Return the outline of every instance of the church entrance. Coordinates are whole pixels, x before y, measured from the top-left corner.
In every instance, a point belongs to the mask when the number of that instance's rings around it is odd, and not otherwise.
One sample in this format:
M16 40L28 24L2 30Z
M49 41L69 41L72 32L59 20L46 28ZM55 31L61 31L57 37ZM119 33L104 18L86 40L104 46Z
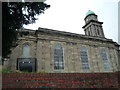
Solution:
M35 72L36 70L36 59L34 58L18 58L17 61L17 70L23 71L26 72Z
M19 64L19 67L20 71L32 72L32 63L30 62L23 62Z

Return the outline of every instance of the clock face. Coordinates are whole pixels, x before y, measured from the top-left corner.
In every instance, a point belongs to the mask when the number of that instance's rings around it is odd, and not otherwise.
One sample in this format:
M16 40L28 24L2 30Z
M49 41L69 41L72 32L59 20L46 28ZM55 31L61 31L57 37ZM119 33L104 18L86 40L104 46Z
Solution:
M88 18L85 20L88 21Z
M95 20L95 18L96 17L92 16L92 19Z

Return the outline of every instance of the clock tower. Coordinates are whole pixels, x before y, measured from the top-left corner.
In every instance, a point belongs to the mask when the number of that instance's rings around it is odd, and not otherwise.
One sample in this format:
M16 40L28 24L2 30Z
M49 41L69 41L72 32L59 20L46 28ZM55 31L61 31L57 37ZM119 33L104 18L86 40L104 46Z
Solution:
M85 35L90 36L98 37L103 38L105 38L102 26L103 22L99 22L97 16L93 11L89 10L86 15L85 19L83 20L85 20L85 24L82 28L84 29L85 33Z

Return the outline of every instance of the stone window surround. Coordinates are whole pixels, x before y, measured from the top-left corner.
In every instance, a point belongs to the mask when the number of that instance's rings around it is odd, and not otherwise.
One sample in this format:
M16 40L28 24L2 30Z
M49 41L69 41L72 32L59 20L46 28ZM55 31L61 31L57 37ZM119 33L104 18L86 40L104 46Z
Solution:
M104 70L111 70L110 60L109 57L109 53L107 49L103 48L101 48L100 53L101 58L103 65L103 67ZM106 58L107 62L103 61L103 58ZM102 53L103 55L103 53L106 54L106 57L103 57ZM108 66L107 67L109 68L105 68L106 66L104 66L104 65L110 65Z
M64 49L61 44L55 44L53 49L55 49L55 47L56 45L60 45L61 48L62 48L62 58L63 60L62 60L62 67L63 67L63 69L56 69L54 68L55 71L57 71L57 70L59 71L59 70L63 70L66 69L64 68ZM54 53L54 50L53 50L53 53ZM53 54L53 55L55 55ZM54 57L54 56L53 56ZM55 60L54 61L55 61ZM59 63L59 62L58 62Z
M90 65L89 65L88 51L87 48L85 46L80 46L80 60L82 64L82 68L83 70L90 70ZM81 52L83 52L83 51L86 52L86 55L85 55L87 59L87 62L84 63L84 65L88 65L87 67L88 67L88 69L84 69L83 62L82 60ZM85 67L86 67L86 66Z
M24 44L23 46L23 50L22 54L23 58L29 58L30 56L30 45L28 44ZM26 50L28 51L25 51Z

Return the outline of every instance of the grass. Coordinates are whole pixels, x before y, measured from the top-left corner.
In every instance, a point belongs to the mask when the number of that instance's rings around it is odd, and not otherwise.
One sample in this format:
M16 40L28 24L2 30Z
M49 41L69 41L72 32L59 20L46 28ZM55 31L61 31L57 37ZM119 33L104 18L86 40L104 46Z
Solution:
M2 68L2 70L0 72L3 73L48 73L44 71L36 72L31 72L25 71L15 70L11 70L7 68Z
M5 73L12 73L10 72L22 73L21 71L17 70L11 70L7 68L3 68L0 72Z
M27 71L14 70L11 70L7 68L2 68L2 70L0 72L5 73L31 73Z

